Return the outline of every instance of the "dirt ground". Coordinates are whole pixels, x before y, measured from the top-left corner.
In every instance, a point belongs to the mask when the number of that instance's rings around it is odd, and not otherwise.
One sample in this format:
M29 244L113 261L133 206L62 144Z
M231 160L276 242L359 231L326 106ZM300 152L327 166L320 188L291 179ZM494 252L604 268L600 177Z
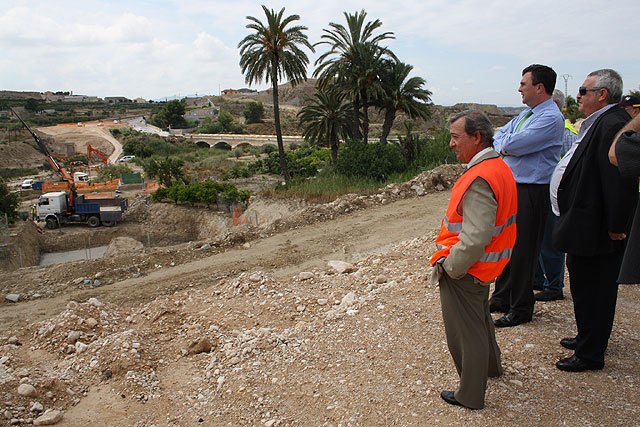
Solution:
M369 196L348 195L326 205L254 198L237 225L227 213L208 208L153 204L133 191L124 193L132 202L123 222L112 228L67 227L57 230L40 230L29 222L19 223L9 234L10 262L0 264L0 396L0 425L43 425L47 422L62 426L104 425L109 426L441 426L602 426L639 425L640 289L636 286L621 286L616 319L604 371L570 374L556 370L554 361L569 354L558 343L561 338L576 334L568 285L565 300L537 304L533 323L496 331L506 374L489 382L486 409L476 412L445 404L438 395L442 389L455 389L458 379L445 342L437 288L426 285L428 259L434 249L433 241L449 197L448 189L462 169L457 164L430 171L405 184L391 185ZM42 267L35 266L40 253L89 248L108 244L107 257ZM58 139L83 143L95 132L91 145L111 154L104 127L70 127L44 130ZM5 154L30 160L32 153L11 144ZM3 296L19 297L16 304Z
M138 199L124 222L113 228L93 230L77 227L44 232L42 247L84 245L90 232L92 241L107 244L117 237L130 237L145 245L121 244L119 256L46 267L28 267L0 273L2 292L21 294L19 303L0 303L0 415L6 424L28 424L49 409L49 417L62 416L56 425L161 426L292 426L410 426L459 425L482 426L606 426L639 424L640 289L634 286L621 287L616 320L604 371L572 374L556 370L554 362L569 353L558 344L561 338L575 334L570 293L564 301L537 303L533 323L497 331L506 374L489 382L486 409L476 412L445 404L439 397L440 390L456 388L457 376L445 343L437 288L426 286L427 260L434 249L433 240L448 199L448 188L456 167L429 174L369 196L346 196L325 206L254 199L245 215L249 224L231 225L229 216L206 209L149 204ZM347 261L347 267L330 267L329 261Z

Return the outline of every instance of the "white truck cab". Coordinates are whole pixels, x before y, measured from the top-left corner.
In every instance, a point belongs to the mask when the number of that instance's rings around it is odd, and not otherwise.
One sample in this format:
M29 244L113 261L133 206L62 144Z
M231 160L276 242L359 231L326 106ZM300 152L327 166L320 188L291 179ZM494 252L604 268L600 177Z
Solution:
M67 210L68 200L67 192L51 192L42 194L38 199L37 210L37 218L40 220L45 220L48 215L54 215L63 213Z

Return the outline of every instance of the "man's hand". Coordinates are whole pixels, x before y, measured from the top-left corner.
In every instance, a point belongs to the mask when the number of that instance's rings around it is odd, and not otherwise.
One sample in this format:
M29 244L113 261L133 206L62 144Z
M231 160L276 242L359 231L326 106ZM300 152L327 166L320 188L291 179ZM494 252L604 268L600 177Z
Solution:
M627 235L624 233L620 233L608 232L609 236L611 240L622 240L626 239Z

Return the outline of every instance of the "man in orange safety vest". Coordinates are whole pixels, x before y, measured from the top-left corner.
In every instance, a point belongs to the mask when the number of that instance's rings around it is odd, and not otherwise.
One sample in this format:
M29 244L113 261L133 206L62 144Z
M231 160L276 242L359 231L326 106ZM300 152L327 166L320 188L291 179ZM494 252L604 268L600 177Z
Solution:
M492 148L493 136L493 126L485 114L479 111L468 110L453 116L450 120L450 146L461 162L467 163L467 169L453 187L449 203L436 244L438 249L429 260L432 266L431 284L439 284L443 318L448 347L460 378L459 387L454 391L442 391L441 397L448 403L474 409L483 409L487 378L500 376L502 372L499 348L495 338L494 326L489 310L489 286L502 271L510 259L516 236L517 190L513 172Z

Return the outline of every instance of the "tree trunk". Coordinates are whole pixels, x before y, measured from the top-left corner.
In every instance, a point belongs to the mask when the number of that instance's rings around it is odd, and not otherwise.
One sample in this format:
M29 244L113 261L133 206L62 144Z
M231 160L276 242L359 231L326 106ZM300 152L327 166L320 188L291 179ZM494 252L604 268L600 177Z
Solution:
M361 132L359 116L360 107L360 103L358 99L354 99L352 103L353 105L353 112L352 133L353 139L359 141L362 139Z
M332 166L336 166L337 162L338 150L338 138L336 137L331 137L330 145L331 149L331 160Z
M391 107L387 107L385 111L385 115L383 124L382 131L380 138L380 142L387 144L387 139L390 133L393 123L395 119L396 112L395 108Z
M278 65L276 61L272 65L272 75L273 97L274 119L279 155L279 161L282 175L286 183L290 178L288 170L286 155L284 150L284 146L280 121L279 108L278 81L278 74L277 76Z
M369 105L366 97L366 93L365 92L364 96L361 96L362 100L363 118L362 127L362 131L363 143L368 144L369 123L368 110Z

